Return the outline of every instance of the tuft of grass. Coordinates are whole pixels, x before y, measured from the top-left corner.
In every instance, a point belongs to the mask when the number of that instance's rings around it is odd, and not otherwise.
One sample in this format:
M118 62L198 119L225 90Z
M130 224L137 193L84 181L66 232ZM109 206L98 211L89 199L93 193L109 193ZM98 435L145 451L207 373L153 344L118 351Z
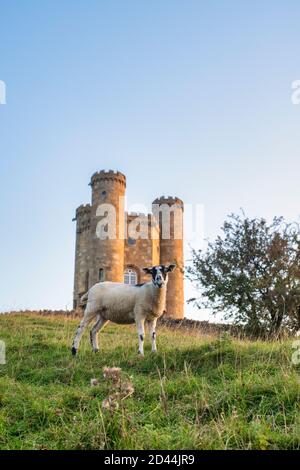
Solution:
M226 449L300 449L299 372L290 359L293 351L291 340L272 342L234 340L227 336L203 336L198 332L175 330L162 325L158 330L158 354L153 355L150 350L150 340L146 345L144 358L138 357L136 332L133 326L108 325L99 335L100 351L97 355L91 352L87 333L83 338L77 359L72 359L70 352L70 345L79 320L63 317L17 314L0 316L0 339L6 342L7 365L0 365L0 449ZM101 404L108 394L101 370L105 367L120 367L133 384L135 393L122 402L116 411L102 409ZM95 377L100 380L97 386L91 387L90 380Z

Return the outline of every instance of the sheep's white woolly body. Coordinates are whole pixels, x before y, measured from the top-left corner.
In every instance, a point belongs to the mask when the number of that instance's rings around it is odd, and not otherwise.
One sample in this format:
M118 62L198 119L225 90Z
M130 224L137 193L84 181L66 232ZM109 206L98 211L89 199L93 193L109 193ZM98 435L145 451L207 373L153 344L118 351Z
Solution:
M141 286L132 286L119 283L107 282L103 282L95 285L89 291L86 314L93 317L100 313L103 319L113 321L111 322L122 324L134 323L136 318L135 311L138 315L140 308L143 312L143 315L147 321L151 320L155 317L161 316L165 308L166 300L166 288L159 289L153 287L151 282L145 284Z
M91 341L94 351L98 350L97 332L109 321L119 324L125 324L136 323L138 332L139 342L139 352L143 355L144 329L145 320L149 323L150 332L152 344L152 351L156 351L156 335L155 331L157 319L162 315L165 309L166 301L167 273L175 269L175 265L171 265L167 267L161 266L144 269L147 273L152 275L152 281L141 285L133 286L119 283L109 282L103 282L95 284L82 298L88 301L85 312L74 339L73 343L72 354L76 354L83 331L93 318L97 320L91 331Z
M135 323L134 313L135 299L135 294L132 290L132 286L125 285L120 283L106 282L95 284L89 291L88 300L86 310L86 314L92 317L100 313L103 319L112 321L116 323Z

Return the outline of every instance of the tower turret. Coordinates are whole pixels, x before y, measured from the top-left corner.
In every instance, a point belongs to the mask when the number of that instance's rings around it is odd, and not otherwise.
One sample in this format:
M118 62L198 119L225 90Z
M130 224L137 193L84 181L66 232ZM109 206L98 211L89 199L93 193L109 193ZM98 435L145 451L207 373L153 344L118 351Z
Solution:
M91 270L91 284L106 280L106 281L123 282L124 270L124 200L126 185L126 177L121 172L107 171L101 171L94 174L91 179L92 195L91 222L91 250L92 256L90 262ZM103 223L109 219L108 225L104 226Z
M90 237L91 211L91 204L79 206L76 211L76 217L72 220L76 220L76 236L75 259L74 291L73 300L74 308L76 308L79 302L80 297L87 291L90 282L89 275Z
M183 218L184 204L182 200L176 197L169 196L157 198L153 203L153 215L159 220L160 238L160 263L166 265L172 263L177 264L177 269L170 274L168 283L166 311L167 316L176 319L182 319L184 316L184 279L183 270L184 266L183 243Z

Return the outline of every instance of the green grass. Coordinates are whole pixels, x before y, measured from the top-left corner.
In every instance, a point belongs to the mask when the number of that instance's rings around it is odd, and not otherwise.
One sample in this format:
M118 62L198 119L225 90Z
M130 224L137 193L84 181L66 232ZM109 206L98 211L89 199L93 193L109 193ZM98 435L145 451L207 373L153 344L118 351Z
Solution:
M96 355L91 352L87 333L82 341L78 357L74 360L70 354L70 345L79 320L31 315L0 315L0 339L6 341L7 365L0 365L0 449L300 449L299 370L291 364L292 348L291 341L265 343L233 340L227 337L219 338L160 327L158 331L158 355L150 353L150 343L147 337L144 359L137 356L137 339L134 326L122 326L108 325L99 335L101 351ZM130 377L136 392L124 401L115 413L101 409L101 402L108 394L108 384L101 378L103 366L120 366L125 376ZM91 387L90 378L100 378L99 386Z

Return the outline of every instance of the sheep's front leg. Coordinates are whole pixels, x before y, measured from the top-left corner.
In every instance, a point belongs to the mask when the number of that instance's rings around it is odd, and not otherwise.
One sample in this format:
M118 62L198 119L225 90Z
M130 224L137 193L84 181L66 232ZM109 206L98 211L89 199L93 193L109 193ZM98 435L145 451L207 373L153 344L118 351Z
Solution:
M138 353L143 356L144 354L144 344L145 332L145 328L144 323L145 325L145 320L143 319L138 319L137 321L136 319L136 324L138 333L138 337L139 345Z
M156 341L156 327L157 319L155 319L149 322L149 330L152 346L152 352L157 352Z
M98 340L98 333L108 322L108 320L104 320L100 315L97 316L97 321L94 325L90 332L90 337L91 345L93 349L94 352L98 352L99 351Z
M91 320L91 318L84 316L80 323L79 327L78 327L73 341L72 348L72 355L75 356L77 352L81 338L83 334L84 330Z

